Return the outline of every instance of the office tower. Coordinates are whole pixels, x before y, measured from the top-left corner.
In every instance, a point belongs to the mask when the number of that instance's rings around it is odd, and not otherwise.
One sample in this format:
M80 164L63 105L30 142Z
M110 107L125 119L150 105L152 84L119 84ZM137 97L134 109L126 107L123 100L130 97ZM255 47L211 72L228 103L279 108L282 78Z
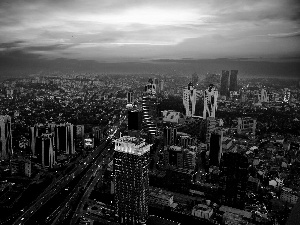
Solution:
M176 144L177 132L177 128L169 127L165 127L163 131L163 135L164 145L165 146L175 145Z
M211 117L208 117L206 120L206 128L205 126L206 130L205 132L206 136L205 141L208 145L210 142L210 137L211 135L216 129L217 122L215 118Z
M230 79L229 91L238 91L237 84L237 80L238 70L231 70Z
M284 88L284 93L283 100L285 103L289 103L289 102L291 98L291 93L290 89L286 88Z
M66 154L74 154L75 152L74 138L73 131L73 125L69 123L67 123L63 124L57 125L55 133L55 142L57 150Z
M84 137L84 125L77 125L75 126L76 130L76 139L83 141Z
M160 83L158 78L154 78L154 83L153 81L154 85L155 83L156 93L160 93L161 89L160 88L160 84L159 86Z
M195 112L196 100L197 92L194 88L192 83L189 83L187 87L183 89L183 103L185 110L186 116L190 117L194 116Z
M214 85L211 84L204 92L204 106L203 115L203 119L205 119L208 117L215 117L215 113L217 109L217 104L218 92L215 88Z
M161 92L164 90L164 81L162 78L159 82L160 93Z
M22 175L24 176L31 177L31 160L27 158L19 157L17 158L15 158L10 161L11 174L14 175Z
M247 185L248 179L248 169L249 165L247 157L239 153L228 152L230 153L224 153L222 157L221 167L220 186L222 191L221 196L221 200L223 204L237 208L242 208L245 202Z
M131 90L127 92L127 104L133 104L133 93Z
M128 114L128 130L141 130L142 128L142 111L134 110L135 111L131 111L129 109Z
M103 129L101 127L97 126L95 127L93 127L92 130L93 137L94 139L95 145L98 145L103 138L104 138Z
M40 136L36 137L35 149L35 153L37 157L38 162L44 167L48 167L52 168L55 163L55 159L54 142L54 134L52 133L50 134L43 134Z
M229 71L226 70L222 70L221 81L220 95L223 96L229 96Z
M11 117L7 115L0 115L0 148L1 146L0 153L0 160L5 160L9 158L12 154L12 140L11 121Z
M115 141L114 163L115 195L115 211L119 218L119 222L126 224L138 224L146 221L148 214L148 196L149 178L148 173L150 145L146 144L144 139L139 139L134 137L124 136Z
M36 145L36 139L37 137L42 135L43 134L50 133L55 131L55 124L46 124L48 125L40 124L35 124L34 126L30 127L30 146L33 157L34 156L36 155L35 149L36 151L35 143Z
M240 118L239 116L237 123L238 122L237 128L237 132L238 134L253 133L251 134L255 135L256 127L256 119L255 119L248 117Z
M158 100L156 94L156 87L153 83L152 79L149 79L149 83L145 86L145 92L143 93L142 100L143 120L143 124L145 128L145 129L150 135L155 136L156 134L156 126L158 114Z
M220 161L222 152L223 132L222 131L218 131L211 134L210 138L210 142L209 159L209 165L212 166L218 166L220 165Z
M184 152L184 157L183 168L191 170L195 170L196 164L196 152L192 151L188 149L185 149Z
M192 75L192 83L195 85L197 85L199 79L197 74L195 73L193 74Z

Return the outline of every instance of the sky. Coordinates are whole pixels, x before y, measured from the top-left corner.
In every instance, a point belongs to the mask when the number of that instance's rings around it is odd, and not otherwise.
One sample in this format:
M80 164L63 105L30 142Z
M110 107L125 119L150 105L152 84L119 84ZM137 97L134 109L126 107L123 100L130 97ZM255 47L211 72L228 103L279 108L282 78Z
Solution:
M116 61L124 59L142 60L166 58L176 59L187 58L203 59L224 58L238 58L243 57L260 58L300 57L300 3L296 0L175 0L44 0L0 0L0 54L4 55L17 51L26 54L35 54L41 57L51 59L60 58L93 60L100 61L106 60Z

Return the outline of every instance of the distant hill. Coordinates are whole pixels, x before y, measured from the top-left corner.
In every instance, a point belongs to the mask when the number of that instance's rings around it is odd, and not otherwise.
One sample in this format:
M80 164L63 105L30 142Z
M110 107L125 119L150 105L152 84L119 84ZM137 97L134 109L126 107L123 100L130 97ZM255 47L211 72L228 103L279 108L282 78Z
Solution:
M207 59L203 60L185 59L180 60L164 59L148 61L132 62L119 62L115 63L105 62L99 62L91 60L81 60L60 58L53 60L43 58L33 54L26 54L20 51L16 51L12 52L0 53L0 79L4 79L38 73L59 72L64 73L73 72L77 72L81 73L90 72L102 74L144 74L157 73L169 75L190 75L196 72L197 74L202 75L208 73L221 73L221 70L228 70L235 69L239 70L238 76L243 77L267 77L296 78L300 77L300 63L293 61L272 62L264 61L255 61L251 59L228 59L224 58L220 59Z

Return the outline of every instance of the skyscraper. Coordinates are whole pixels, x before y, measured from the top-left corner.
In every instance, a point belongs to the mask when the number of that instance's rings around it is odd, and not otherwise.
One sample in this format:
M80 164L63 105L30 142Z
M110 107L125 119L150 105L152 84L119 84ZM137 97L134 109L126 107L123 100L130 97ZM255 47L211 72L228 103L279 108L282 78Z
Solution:
M56 126L55 135L55 142L57 150L58 150L65 153L66 154L73 154L75 153L74 136L73 131L74 133L73 125L69 123L64 123L66 124L61 124Z
M238 70L231 70L230 79L229 91L238 91L237 86L237 80Z
M183 103L185 110L186 116L190 117L194 116L195 112L196 100L197 96L197 92L194 88L192 83L189 83L187 87L183 89Z
M124 136L115 141L114 165L115 193L115 209L121 223L126 224L138 224L146 221L148 216L148 192L149 182L148 171L150 147L151 145L146 144L144 139L139 139L134 137Z
M153 136L156 135L156 121L158 114L158 100L156 94L156 85L152 83L154 82L150 78L149 81L147 85L145 85L145 92L143 93L142 100L143 120L143 124L145 128L145 129L149 134Z
M222 131L218 131L211 134L210 138L210 142L209 159L209 165L212 166L218 166L220 165L220 161L222 152L222 147L223 133Z
M215 117L215 113L217 109L217 104L218 92L215 88L213 84L211 84L204 92L204 106L203 115L203 119L205 119L208 117Z
M169 127L165 127L167 128L164 128L163 133L163 137L165 147L166 146L174 145L176 144L177 128Z
M39 163L44 167L53 167L54 163L55 165L55 160L54 141L54 134L52 133L50 134L43 134L40 136L36 137L35 149L35 153L37 157Z
M220 95L223 96L229 96L229 71L226 70L222 70L221 81Z
M4 160L9 158L10 155L12 155L12 140L11 121L11 117L7 115L0 115L0 148L1 146L0 153L0 160Z
M141 130L142 128L142 113L141 111L135 110L133 111L129 110L128 113L128 130Z

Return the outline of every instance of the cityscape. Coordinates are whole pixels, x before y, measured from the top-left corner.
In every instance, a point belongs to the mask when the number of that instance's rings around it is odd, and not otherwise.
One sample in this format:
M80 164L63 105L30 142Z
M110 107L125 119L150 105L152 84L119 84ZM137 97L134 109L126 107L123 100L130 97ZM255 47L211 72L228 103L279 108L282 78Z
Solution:
M156 225L299 225L300 217L300 92L299 3L293 0L283 1L264 0L260 1L184 1L101 1L89 0L37 1L0 2L0 213L0 225L99 225L103 224Z

